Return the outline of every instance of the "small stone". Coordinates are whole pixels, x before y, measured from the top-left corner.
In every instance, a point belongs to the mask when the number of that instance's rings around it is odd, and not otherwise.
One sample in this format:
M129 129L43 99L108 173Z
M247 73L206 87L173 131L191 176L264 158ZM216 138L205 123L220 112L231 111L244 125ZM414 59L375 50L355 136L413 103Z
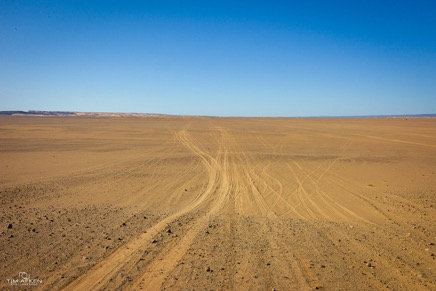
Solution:
M206 270L207 272L211 272L212 271L210 267L207 267Z
M152 242L153 244L159 242L155 239L153 239Z
M172 232L172 231L169 227L169 230L168 228L166 232L169 234L173 233Z
M12 234L7 237L9 238L13 238L14 236Z
M123 224L122 222L122 226L126 226L126 225L125 221Z
M14 228L13 227L12 224L8 223L10 224L7 224L7 228L10 229Z
M326 268L326 266L325 265L321 265L320 268Z
M271 265L270 262L266 262L268 263L265 265L270 266Z

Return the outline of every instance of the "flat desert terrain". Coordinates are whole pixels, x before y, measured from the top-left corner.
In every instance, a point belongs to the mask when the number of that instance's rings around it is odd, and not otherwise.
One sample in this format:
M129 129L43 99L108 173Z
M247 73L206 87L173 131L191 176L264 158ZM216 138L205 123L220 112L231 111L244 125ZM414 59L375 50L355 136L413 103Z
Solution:
M56 117L4 116L0 121L0 289L55 290L405 290L436 290L436 118L354 118L332 119L167 117ZM29 278L33 286L13 285L14 280Z

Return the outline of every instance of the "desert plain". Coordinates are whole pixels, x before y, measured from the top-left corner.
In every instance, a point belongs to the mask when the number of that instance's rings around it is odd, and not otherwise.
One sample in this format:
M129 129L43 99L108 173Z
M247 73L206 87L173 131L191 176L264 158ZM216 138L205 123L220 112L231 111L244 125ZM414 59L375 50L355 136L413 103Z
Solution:
M231 118L164 116L126 117L68 117L2 116L0 124L0 288L20 290L404 290L436 290L436 118ZM11 285L11 279L21 279L21 271L34 281L35 285Z

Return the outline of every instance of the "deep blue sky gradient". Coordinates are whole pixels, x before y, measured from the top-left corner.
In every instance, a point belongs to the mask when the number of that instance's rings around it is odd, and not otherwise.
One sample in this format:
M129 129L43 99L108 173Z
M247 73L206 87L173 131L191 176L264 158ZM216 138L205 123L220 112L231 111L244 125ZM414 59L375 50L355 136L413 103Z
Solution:
M30 109L78 111L141 112L175 114L238 116L300 116L402 114L436 113L436 1L163 1L0 1L0 110L26 110Z

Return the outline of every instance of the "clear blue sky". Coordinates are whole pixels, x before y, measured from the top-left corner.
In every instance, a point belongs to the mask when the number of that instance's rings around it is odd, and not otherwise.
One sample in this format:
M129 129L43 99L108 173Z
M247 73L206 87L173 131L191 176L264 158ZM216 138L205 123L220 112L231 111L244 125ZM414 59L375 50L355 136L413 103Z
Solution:
M436 113L436 1L204 1L92 1L12 1L0 0L0 110L45 110L131 112L234 116L296 116Z

